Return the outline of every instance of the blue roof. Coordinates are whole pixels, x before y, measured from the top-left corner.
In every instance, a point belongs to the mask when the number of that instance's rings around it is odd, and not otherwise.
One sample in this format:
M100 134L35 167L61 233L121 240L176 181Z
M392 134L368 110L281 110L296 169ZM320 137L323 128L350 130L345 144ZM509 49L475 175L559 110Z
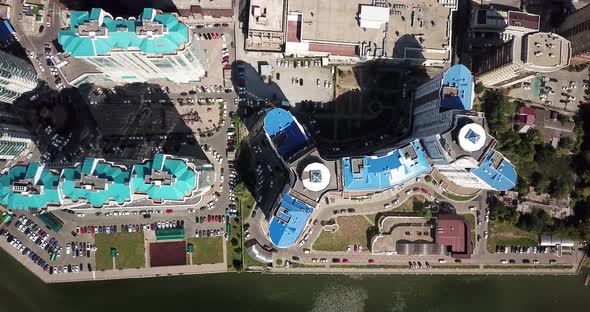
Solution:
M471 110L473 102L473 92L474 87L473 80L473 76L469 69L463 65L459 64L451 67L443 74L443 87L456 87L459 93L455 96L449 96L445 97L443 93L441 107L455 109Z
M4 41L13 38L12 34L15 32L8 20L4 20L0 25L0 41Z
M308 138L299 122L295 119L291 113L283 109L275 108L267 113L264 120L264 129L270 139L281 157L286 160L302 147L306 143Z
M293 245L301 234L313 210L313 208L298 201L286 193L283 196L278 208L270 221L269 228L269 235L272 243L279 248L285 248Z
M486 183L492 188L496 190L503 191L512 189L515 185L517 180L517 174L515 168L503 155L493 149L487 156L480 167L472 170L474 174ZM497 163L500 158L499 164L495 168L493 159L495 155Z
M363 164L358 173L353 173L352 157L346 157L342 159L343 165L344 187L344 191L374 191L386 189L403 183L418 176L430 171L431 167L428 161L425 152L417 139L409 144L416 154L416 158L412 159L406 155L403 155L403 151L406 147L394 150L384 156L366 156L362 158Z

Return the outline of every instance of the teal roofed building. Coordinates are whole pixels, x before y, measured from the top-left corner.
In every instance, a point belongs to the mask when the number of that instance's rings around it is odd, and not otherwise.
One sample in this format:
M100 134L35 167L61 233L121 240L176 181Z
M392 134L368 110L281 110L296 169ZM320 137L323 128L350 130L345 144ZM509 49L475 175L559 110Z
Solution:
M0 176L0 203L11 210L41 209L53 206L60 206L63 200L63 196L58 186L59 182L59 175L42 166L37 162L26 165L18 165L13 167L4 175Z
M115 81L130 82L141 82L156 79L164 79L180 83L198 82L205 74L205 67L207 59L207 54L205 50L199 49L196 42L192 42L189 29L186 25L179 21L175 15L150 8L145 8L139 18L116 18L99 8L95 8L90 11L71 11L70 16L70 28L59 32L58 41L66 52L89 63L99 69L107 76Z
M197 189L198 174L189 163L185 160L162 154L156 154L152 160L149 160L142 164L138 164L133 167L131 182L133 192L137 194L145 194L151 199L156 201L171 200L181 200L192 195L193 191Z
M130 186L130 171L123 167L117 166L100 159L92 158L87 158L83 163L73 168L67 168L62 171L61 186L64 196L76 202L82 199L86 201L94 207L100 207L108 203L112 200L119 204L123 204L131 200L132 196Z

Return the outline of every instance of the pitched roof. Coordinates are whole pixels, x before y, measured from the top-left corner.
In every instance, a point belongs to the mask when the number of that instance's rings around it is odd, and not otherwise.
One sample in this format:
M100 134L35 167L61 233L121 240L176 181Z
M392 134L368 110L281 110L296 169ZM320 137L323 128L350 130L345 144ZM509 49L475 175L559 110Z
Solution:
M134 50L138 49L147 54L169 54L174 53L184 44L188 42L189 37L187 25L179 22L175 15L164 13L154 14L154 9L146 8L143 12L142 18L136 20L130 19L125 20L112 18L106 12L100 20L102 9L92 9L91 13L84 11L74 11L70 13L70 29L60 31L58 35L58 41L66 51L77 57L104 55L108 55L113 49ZM137 29L149 21L163 25L167 30L163 34L149 36L137 34ZM93 37L79 34L78 30L80 26L90 22L100 23L98 27L106 29L106 35Z

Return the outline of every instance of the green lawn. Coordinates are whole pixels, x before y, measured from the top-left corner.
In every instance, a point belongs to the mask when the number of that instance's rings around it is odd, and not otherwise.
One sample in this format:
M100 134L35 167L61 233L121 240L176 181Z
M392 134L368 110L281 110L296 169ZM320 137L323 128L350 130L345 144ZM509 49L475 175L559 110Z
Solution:
M501 224L491 223L489 227L489 238L487 241L487 247L488 251L492 253L495 252L496 245L507 246L538 246L538 242L537 235L534 233L527 232L517 228L516 226L507 224Z
M339 230L334 233L323 231L313 245L313 249L327 251L344 251L347 249L347 245L352 244L359 244L363 246L366 251L367 249L367 229L371 226L367 219L363 216L354 216L350 217L338 217L336 220L339 226Z
M97 270L108 270L112 269L112 263L111 248L116 248L119 254L116 260L116 268L130 268L145 267L145 259L144 236L143 232L128 233L124 232L118 232L113 234L95 234L95 243L97 247L96 256L96 266Z
M464 214L460 215L463 216L469 224L471 229L471 238L472 242L475 242L476 240L476 232L475 230L476 226L475 217L474 215L469 213L470 214Z
M219 263L223 262L223 246L222 248L223 238L221 237L204 237L198 238L194 237L187 239L187 242L194 245L194 251L192 254L192 260L193 265L204 264L210 264Z

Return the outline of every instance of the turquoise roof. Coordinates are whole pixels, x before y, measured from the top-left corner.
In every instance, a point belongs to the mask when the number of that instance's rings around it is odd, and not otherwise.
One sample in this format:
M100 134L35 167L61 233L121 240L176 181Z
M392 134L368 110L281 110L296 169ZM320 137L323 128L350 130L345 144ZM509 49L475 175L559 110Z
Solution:
M41 208L45 207L49 204L60 204L62 197L58 187L59 181L59 176L50 172L50 170L42 168L39 163L34 162L26 166L20 165L12 167L7 174L0 176L0 203L9 209L22 210L32 208ZM15 183L26 179L28 179L31 187L43 187L41 194L30 194L26 195L11 191L11 186Z
M64 195L74 200L86 199L92 206L99 207L105 204L111 199L116 201L120 204L131 199L131 193L129 184L130 178L130 172L121 168L102 161L98 161L93 158L87 158L82 165L74 168L67 168L63 170L62 177L63 181L61 185ZM88 175L96 178L103 179L105 183L104 189L88 189L75 186L77 180L81 178L82 174Z
M179 200L185 197L187 193L192 192L196 187L196 173L191 169L187 165L183 160L168 158L161 154L155 154L154 159L143 164L136 164L133 169L131 181L133 192L137 192L146 193L150 199L173 200ZM153 183L145 183L145 177L152 174L152 169L160 170L171 175L176 180L169 184L165 184L157 185Z
M104 55L108 55L113 49L117 48L125 50L132 49L138 49L147 54L168 54L175 53L179 47L188 41L189 35L187 26L179 21L174 15L165 13L156 14L152 21L162 24L167 28L167 32L161 35L150 38L143 36L139 37L136 31L137 26L141 26L144 21L150 20L155 9L148 8L144 9L143 16L148 16L145 20L142 18L135 20L115 20L108 16L104 16L100 26L107 29L107 36L99 37L92 39L88 36L81 36L77 34L77 29L80 25L93 20L100 20L102 9L94 8L91 12L83 11L71 11L70 16L71 22L70 29L60 31L58 35L58 42L62 45L64 50L77 57Z

